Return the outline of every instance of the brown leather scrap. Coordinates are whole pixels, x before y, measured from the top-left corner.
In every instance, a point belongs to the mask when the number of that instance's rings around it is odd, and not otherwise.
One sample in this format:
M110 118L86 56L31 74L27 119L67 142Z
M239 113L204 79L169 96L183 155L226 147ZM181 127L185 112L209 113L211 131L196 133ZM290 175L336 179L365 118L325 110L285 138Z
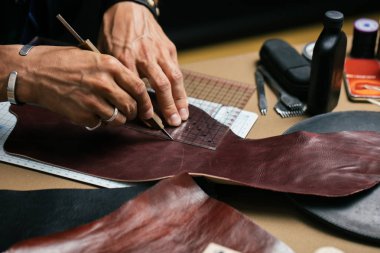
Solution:
M123 127L117 128L106 127L90 132L81 127L73 125L54 114L46 110L31 106L12 106L11 110L17 115L18 119L16 126L3 147L9 153L27 157L47 163L56 165L96 176L123 181L144 181L161 179L186 172L192 175L206 176L224 181L258 188L284 192L328 196L343 196L352 194L374 186L380 181L380 132L342 132L321 134L306 132L302 132L256 140L240 139L229 130L215 151L157 137ZM192 105L189 112L197 118L210 116ZM185 125L192 126L192 118ZM197 120L197 125L203 122Z
M289 247L262 229L236 210L221 202L207 196L193 180L186 173L167 180L164 180L108 215L95 221L67 231L43 237L39 237L18 243L11 247L7 252L105 252L109 253L116 252L203 252L210 243L215 243L240 252L259 252L288 253L293 252Z

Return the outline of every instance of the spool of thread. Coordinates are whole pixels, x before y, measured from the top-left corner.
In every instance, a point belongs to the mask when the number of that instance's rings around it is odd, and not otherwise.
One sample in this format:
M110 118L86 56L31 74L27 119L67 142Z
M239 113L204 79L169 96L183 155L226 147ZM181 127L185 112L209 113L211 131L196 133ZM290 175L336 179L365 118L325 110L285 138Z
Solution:
M354 31L352 47L350 56L354 58L374 58L375 54L376 40L379 27L379 23L374 20L365 18L361 18L354 22Z

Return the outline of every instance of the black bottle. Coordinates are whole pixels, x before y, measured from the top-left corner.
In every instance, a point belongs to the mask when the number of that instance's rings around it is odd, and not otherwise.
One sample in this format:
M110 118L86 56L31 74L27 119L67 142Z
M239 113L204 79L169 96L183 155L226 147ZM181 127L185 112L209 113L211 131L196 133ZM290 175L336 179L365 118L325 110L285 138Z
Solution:
M338 102L343 75L344 64L346 52L347 39L345 33L341 30L343 23L344 17L342 13L337 11L326 11L324 18L324 27L315 44L312 57L310 81L307 104L309 113L313 115L328 112L334 109Z

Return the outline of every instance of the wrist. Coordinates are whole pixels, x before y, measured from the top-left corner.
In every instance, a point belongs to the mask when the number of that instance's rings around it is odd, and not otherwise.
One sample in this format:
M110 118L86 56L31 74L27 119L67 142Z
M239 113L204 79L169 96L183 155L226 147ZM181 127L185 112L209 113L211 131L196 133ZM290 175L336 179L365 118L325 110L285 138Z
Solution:
M8 101L9 96L7 92L9 87L10 75L13 71L17 71L17 76L15 81L15 85L13 91L13 97L17 99L15 100L20 103L28 103L32 101L32 94L33 96L32 88L33 82L31 78L27 78L32 74L30 73L31 69L30 66L33 66L29 59L20 55L19 52L23 45L6 45L0 47L0 58L7 60L0 62L0 70L1 68L0 79L1 90L0 99L2 101Z
M22 46L23 45L3 45L5 46L0 46L0 59L4 59L0 62L0 101L8 101L7 93L7 89L10 73L13 71L17 71L22 68L21 67L20 61L18 53Z
M158 4L159 0L110 0L112 1L108 1L108 6L105 7L107 8L115 4L117 4L121 2L132 2L146 7L153 15L156 19L158 18L160 14L160 9L159 11Z

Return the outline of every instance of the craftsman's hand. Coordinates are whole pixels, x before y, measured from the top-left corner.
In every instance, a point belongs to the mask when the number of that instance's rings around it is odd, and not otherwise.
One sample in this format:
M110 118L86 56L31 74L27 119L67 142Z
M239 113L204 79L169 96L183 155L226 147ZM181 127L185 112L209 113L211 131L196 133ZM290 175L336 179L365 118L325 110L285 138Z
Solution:
M141 119L147 119L153 117L153 107L143 81L114 57L72 47L62 47L42 46L34 47L26 57L18 56L20 46L9 46L7 62L14 64L6 72L17 70L18 76L16 90L16 97L21 102L38 105L64 116L74 123L85 126L94 127L101 121L105 124L117 126L135 118L138 112ZM119 112L114 120L108 123L104 121L110 119L116 106Z
M117 58L129 69L142 77L146 77L155 90L160 108L166 120L171 126L179 126L182 120L187 120L189 115L187 97L184 87L182 74L178 65L176 49L173 43L168 39L150 11L144 6L131 2L121 2L116 4L106 11L103 17L103 23L100 32L98 45L101 51L112 55Z

